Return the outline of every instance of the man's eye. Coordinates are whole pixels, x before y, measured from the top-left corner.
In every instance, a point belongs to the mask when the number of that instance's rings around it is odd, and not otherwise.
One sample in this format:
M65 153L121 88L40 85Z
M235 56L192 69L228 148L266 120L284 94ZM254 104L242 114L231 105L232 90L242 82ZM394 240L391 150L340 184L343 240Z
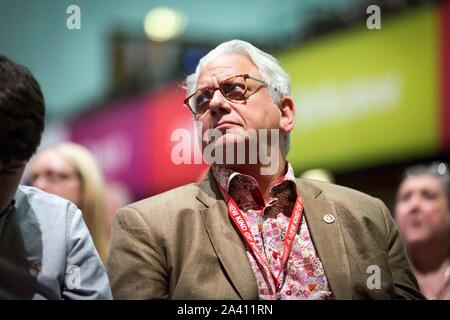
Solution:
M409 192L399 195L398 200L399 201L404 202L408 201L411 197L411 193Z
M233 100L238 100L243 98L245 93L245 84L235 82L233 83L227 83L222 86L222 91L227 98Z
M423 192L424 197L427 199L431 200L436 198L437 196L438 195L434 192L426 190L426 191Z
M211 95L210 92L206 91L199 93L199 95L195 97L195 108L197 113L205 113L207 110L209 106L209 103L211 99Z
M223 84L222 89L225 93L244 93L245 91L245 84L240 83L236 82L232 82L234 83L227 83Z
M210 101L211 99L211 94L207 91L201 93L196 97L195 101L197 106L200 106Z

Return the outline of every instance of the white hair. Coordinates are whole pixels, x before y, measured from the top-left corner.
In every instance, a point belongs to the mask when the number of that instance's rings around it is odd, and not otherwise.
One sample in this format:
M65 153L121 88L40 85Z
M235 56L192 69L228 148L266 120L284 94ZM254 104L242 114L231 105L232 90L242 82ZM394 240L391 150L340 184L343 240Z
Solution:
M187 96L188 96L194 93L197 85L199 75L204 66L218 57L230 54L238 54L246 56L254 63L261 73L265 82L267 83L270 96L273 102L279 106L282 101L283 97L290 95L291 89L289 76L280 66L276 58L269 54L264 52L246 41L238 40L233 40L222 43L212 50L200 60L194 73L190 75L186 78L186 82ZM285 144L285 153L288 153L290 145L290 132L285 137L284 146Z

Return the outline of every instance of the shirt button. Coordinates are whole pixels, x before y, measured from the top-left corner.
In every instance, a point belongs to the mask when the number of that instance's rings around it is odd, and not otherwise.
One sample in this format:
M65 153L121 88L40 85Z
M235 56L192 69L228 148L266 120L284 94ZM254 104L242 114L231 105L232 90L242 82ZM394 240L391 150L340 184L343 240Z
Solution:
M326 216L325 214L323 218L324 222L325 222L329 224L333 223L335 221L335 217L331 214L326 214Z

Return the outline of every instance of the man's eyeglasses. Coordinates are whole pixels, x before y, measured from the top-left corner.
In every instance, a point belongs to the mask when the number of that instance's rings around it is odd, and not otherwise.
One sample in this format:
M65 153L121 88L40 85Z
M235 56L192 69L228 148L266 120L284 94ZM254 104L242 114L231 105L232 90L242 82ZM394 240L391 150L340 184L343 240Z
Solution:
M187 105L193 114L198 117L206 113L209 109L209 105L216 90L219 90L226 99L233 102L243 101L247 100L249 96L247 95L248 89L247 80L250 79L268 85L265 81L252 77L247 74L241 74L226 79L220 83L218 88L207 88L198 90L184 100L184 104Z

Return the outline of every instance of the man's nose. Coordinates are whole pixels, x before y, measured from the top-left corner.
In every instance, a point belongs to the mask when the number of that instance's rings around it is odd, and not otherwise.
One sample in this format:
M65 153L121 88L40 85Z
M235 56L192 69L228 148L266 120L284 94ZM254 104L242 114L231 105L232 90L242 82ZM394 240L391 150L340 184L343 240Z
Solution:
M409 205L408 212L412 214L416 213L420 211L421 204L421 200L419 196L417 195L413 195L415 196L412 196L408 204Z
M231 108L228 100L223 96L222 92L218 89L213 92L213 95L209 104L209 108L212 113L217 113L221 111L221 110L224 111L229 112L230 108Z

